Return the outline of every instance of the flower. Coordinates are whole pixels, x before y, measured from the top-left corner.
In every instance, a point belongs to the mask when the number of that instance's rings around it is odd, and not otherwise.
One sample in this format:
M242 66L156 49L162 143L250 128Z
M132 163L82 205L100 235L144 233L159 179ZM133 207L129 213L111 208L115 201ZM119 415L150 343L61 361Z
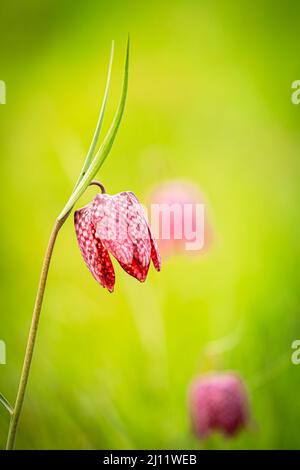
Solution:
M213 373L197 378L192 384L189 396L189 401L193 430L197 437L202 439L208 437L212 431L217 430L228 436L234 436L249 423L249 409L247 392L242 380L237 374L230 372L225 373Z
M108 252L114 256L125 271L143 283L146 279L151 259L157 271L161 270L161 260L157 245L146 220L143 208L132 192L122 192L116 195L98 194L91 203L74 213L74 222L77 239L82 255L86 264L96 280L105 288L112 292L115 284L115 272Z
M211 243L212 235L211 227L207 220L206 207L202 194L199 190L198 186L188 181L171 180L160 184L153 190L150 196L151 207L151 217L152 227L155 233L159 234L158 241L160 251L166 255L191 252L193 254L205 251ZM157 207L160 212L159 217L152 212Z

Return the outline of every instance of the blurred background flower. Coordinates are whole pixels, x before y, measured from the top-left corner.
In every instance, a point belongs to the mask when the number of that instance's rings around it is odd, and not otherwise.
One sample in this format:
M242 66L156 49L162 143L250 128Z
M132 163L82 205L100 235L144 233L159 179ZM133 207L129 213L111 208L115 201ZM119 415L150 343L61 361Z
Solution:
M0 365L0 389L11 402L15 397L43 254L52 224L75 183L94 130L106 79L111 42L115 38L115 61L103 136L110 125L119 97L127 34L132 35L128 100L124 117L114 148L98 176L110 194L131 189L143 204L154 186L173 181L191 182L204 197L214 241L204 257L170 256L159 275L151 269L144 285L129 276L119 276L118 288L113 296L107 295L87 272L78 249L71 219L61 231L53 258L17 448L239 448L299 448L300 408L297 401L300 368L289 361L290 344L300 335L299 294L300 270L300 233L299 210L300 190L300 107L290 103L291 83L299 77L298 43L300 3L253 0L250 4L240 0L213 2L193 0L130 2L93 0L84 3L67 0L28 0L16 2L0 2L0 80L6 81L6 104L0 106L1 231L0 236L1 310L0 339L6 342L7 365ZM200 443L190 434L190 420L185 408L186 388L198 365L199 353L206 344L233 332L242 315L244 319L243 340L225 356L222 370L234 370L246 378L268 369L275 359L287 353L285 365L271 379L255 389L251 397L254 417L262 425L257 433L244 432L229 440L218 434ZM8 424L7 413L0 408L0 446L4 446ZM92 199L96 188L90 188L78 204L79 208Z
M150 203L151 225L156 235L161 252L167 257L172 254L181 253L196 255L207 250L211 243L212 239L212 234L207 212L208 210L203 197L200 192L197 185L187 181L174 180L164 182L157 186L150 195Z

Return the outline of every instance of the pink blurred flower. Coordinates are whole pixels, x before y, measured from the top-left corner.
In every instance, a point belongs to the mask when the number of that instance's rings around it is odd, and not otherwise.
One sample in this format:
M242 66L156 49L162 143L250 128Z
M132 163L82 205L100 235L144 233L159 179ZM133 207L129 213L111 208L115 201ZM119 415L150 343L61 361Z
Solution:
M105 194L98 194L93 201L81 209L75 212L74 217L75 229L78 243L85 262L95 279L112 293L115 282L115 272L110 258L109 252L115 257L126 272L143 283L146 279L151 259L157 271L161 270L161 261L156 242L152 235L144 214L143 208L133 193L129 192L122 192L112 196Z
M227 436L234 436L243 428L249 424L249 409L248 398L246 388L242 380L238 374L230 372L222 373L213 373L198 377L192 384L189 395L189 402L192 424L195 435L201 439L208 437L214 431L219 431Z
M173 253L188 252L202 252L207 248L211 241L211 228L207 222L206 211L202 195L196 185L186 181L175 181L166 182L161 184L154 189L150 197L151 207L151 224L158 241L159 247L162 253L168 255Z

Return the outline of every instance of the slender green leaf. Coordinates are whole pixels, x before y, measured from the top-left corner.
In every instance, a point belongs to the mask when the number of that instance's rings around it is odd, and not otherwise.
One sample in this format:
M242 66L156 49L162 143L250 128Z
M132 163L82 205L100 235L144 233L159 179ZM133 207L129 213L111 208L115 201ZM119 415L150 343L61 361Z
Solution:
M96 148L98 143L101 129L103 121L105 111L108 95L112 68L114 52L114 41L112 41L110 59L107 78L104 96L103 99L97 124L93 138L86 159L75 187L76 188L81 180L85 174L90 164L95 153Z
M8 412L12 415L13 413L13 409L12 407L6 398L0 393L0 402Z
M57 220L60 220L68 214L82 194L83 194L107 157L111 149L118 131L124 111L126 100L128 85L129 54L130 41L128 37L126 53L125 68L122 91L120 101L114 118L110 128L99 149L85 174L79 182L66 205Z

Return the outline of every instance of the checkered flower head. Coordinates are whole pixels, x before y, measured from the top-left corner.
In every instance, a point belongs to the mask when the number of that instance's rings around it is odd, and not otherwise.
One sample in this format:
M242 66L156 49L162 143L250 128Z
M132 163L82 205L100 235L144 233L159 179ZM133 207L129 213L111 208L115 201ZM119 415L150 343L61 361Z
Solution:
M208 437L214 431L219 431L223 434L230 437L235 435L243 428L249 424L249 412L247 391L240 377L236 373L220 373L210 374L197 378L193 383L190 390L189 403L193 428L195 435L201 439Z
M106 194L98 194L90 204L75 212L74 217L75 229L78 243L85 262L95 279L105 288L112 292L115 284L115 274L109 253L113 255L126 272L143 283L147 276L151 259L156 270L161 271L161 260L157 245L146 220L143 208L132 192L122 192L113 196Z
M213 231L211 223L207 214L207 206L205 199L197 185L185 180L172 180L159 183L153 190L150 196L151 204L157 205L161 208L162 212L156 222L158 226L153 226L154 232L159 234L158 241L158 245L161 253L166 257L175 254L183 253L195 256L197 254L206 252L212 244L213 240ZM200 243L200 248L190 250L185 247L192 242L194 245L197 239L202 240L204 244ZM205 211L203 219L199 220L199 215L196 207L205 206Z

